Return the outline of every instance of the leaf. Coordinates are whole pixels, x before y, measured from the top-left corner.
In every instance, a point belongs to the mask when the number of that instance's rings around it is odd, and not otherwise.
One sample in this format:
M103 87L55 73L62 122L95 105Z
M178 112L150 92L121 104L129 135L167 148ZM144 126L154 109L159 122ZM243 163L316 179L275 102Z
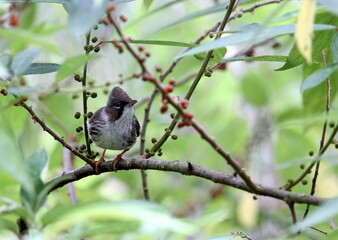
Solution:
M42 171L46 165L48 161L48 157L46 152L44 148L41 148L30 156L27 160L29 174L32 180L33 180L34 190L33 192L28 192L24 189L21 190L21 195L24 205L28 206L30 210L34 213L37 212L44 202L46 196L45 194L43 199L39 199L40 194L43 190L45 185L42 181L41 176Z
M337 1L335 0L317 0L318 4L319 4L323 6L329 11L334 14L338 16L338 8Z
M31 31L18 28L0 28L0 37L11 39L12 43L28 44L38 46L50 52L57 53L61 53L63 52L60 47L53 42L49 39L40 35L31 32Z
M34 191L31 177L28 173L28 168L26 164L23 160L23 157L12 130L3 112L0 112L0 123L1 121L0 128L0 150L1 154L0 161L0 168L6 172L14 179L19 183L20 183L25 190L30 193Z
M281 62L286 62L287 58L287 56L273 55L265 55L261 56L247 57L242 57L230 58L224 59L218 62L221 63L228 62L245 61L264 61Z
M143 0L143 3L146 9L148 9L152 3L154 1L152 0Z
M338 69L338 64L332 64L328 66L317 71L313 73L304 80L301 86L301 92L303 93L304 91L319 85L320 84L326 80L334 71Z
M186 47L194 47L197 45L195 44L187 43L183 42L173 41L153 40L132 40L131 43L139 44L143 44L160 45L169 46Z
M40 51L41 50L34 48L30 49L27 49L21 52L14 56L12 62L10 66L10 68L14 75L21 75L28 69L32 62L39 53Z
M296 43L299 51L305 59L309 65L312 61L312 40L313 34L312 36L314 20L316 8L316 4L315 0L302 0L301 2L299 14L297 19L295 35Z
M121 202L104 202L80 203L73 205L68 205L58 206L46 213L41 220L44 225L48 225L51 231L56 232L63 231L65 227L70 228L74 223L78 223L80 221L83 223L92 224L92 220L98 221L102 220L115 221L137 221L141 223L143 227L160 231L171 231L184 234L190 234L197 230L197 228L188 222L172 217L167 211L157 204L141 201L125 201Z
M74 56L66 59L62 65L60 67L58 72L56 76L56 82L58 82L73 74L82 66L86 64L89 60L94 58L94 56L92 55L77 55L79 56Z
M312 52L313 54L312 59L315 61L321 61L321 51L326 48L331 41L332 37L335 33L334 31L326 31L324 32L315 32L312 47L313 47ZM278 71L282 71L290 69L298 66L304 63L304 59L298 50L296 44L292 47L292 48L289 54L288 58L286 62L281 68L275 70ZM330 24L335 25L338 19L338 18L327 13L321 13L316 16L316 23L319 24Z
M338 198L334 198L329 200L322 205L315 209L306 219L299 223L289 228L292 233L296 233L306 228L323 222L328 220L332 217L336 216L338 213Z
M27 75L42 74L49 73L57 71L60 67L60 65L55 63L32 63L26 71L22 74L20 75Z
M80 36L85 34L95 25L96 25L106 10L109 2L109 0L74 0L69 3L63 4L63 5L69 16L70 27L76 36Z
M225 55L227 51L227 49L225 48L221 48L214 50L212 56L209 61L208 63L208 67L212 66L218 63ZM201 61L205 60L206 54L204 51L203 53L201 53L194 55L195 58Z
M264 28L257 33L257 28L253 28L245 32L235 34L218 39L214 41L203 44L176 56L175 59L203 52L222 47L244 43L249 41L260 40L288 34L294 33L295 29L294 23L289 25L285 25L269 27ZM322 24L315 24L314 27L314 31L318 31L335 29L335 26Z
M243 239L243 237L247 236L247 234L239 233L234 233L232 234L222 235L211 237L205 238L202 240L231 240L236 238L239 239ZM241 237L239 238L236 237Z
M338 33L336 33L333 38L332 40L331 47L332 55L333 63L337 63L338 61Z

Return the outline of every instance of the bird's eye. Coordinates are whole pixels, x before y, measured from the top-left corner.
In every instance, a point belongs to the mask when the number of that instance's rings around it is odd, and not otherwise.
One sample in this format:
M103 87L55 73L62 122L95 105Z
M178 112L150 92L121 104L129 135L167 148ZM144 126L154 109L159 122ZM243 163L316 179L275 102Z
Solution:
M115 104L114 102L114 107L118 109L121 107L121 103L120 102L116 102Z

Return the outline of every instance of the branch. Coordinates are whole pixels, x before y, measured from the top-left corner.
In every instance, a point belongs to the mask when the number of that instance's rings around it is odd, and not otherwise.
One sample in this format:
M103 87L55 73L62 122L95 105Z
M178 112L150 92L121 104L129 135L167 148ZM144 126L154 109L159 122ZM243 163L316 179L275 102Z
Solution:
M32 119L33 121L38 123L42 128L45 131L51 135L54 139L60 143L66 148L69 150L75 155L82 159L88 164L92 167L95 168L95 166L92 160L91 160L82 154L80 153L63 139L63 137L58 136L55 132L46 125L42 119L37 116L30 106L23 102L20 102L20 105L25 108L32 117Z
M218 183L229 186L249 192L257 194L242 180L232 175L227 174L195 165L189 162L175 161L169 161L153 159L146 159L139 157L140 158L122 159L116 164L117 170L146 169L148 169L181 173L183 175L194 176L209 180L215 183ZM286 202L290 202L315 205L322 205L327 199L317 197L305 194L299 194L266 186L260 185L260 191L258 195L271 197ZM71 182L77 181L81 179L92 175L96 175L95 170L91 167L87 165L68 172L47 181L46 184L56 182L58 183L51 191L59 188ZM113 172L111 161L105 161L99 166L98 173Z

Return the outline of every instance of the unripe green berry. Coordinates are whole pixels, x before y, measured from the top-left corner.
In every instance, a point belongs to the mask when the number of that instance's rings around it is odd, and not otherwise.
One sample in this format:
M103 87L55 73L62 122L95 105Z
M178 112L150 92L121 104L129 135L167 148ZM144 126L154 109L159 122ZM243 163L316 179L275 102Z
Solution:
M175 113L171 113L170 116L173 120L175 116Z
M164 154L162 152L158 152L158 156L162 156Z
M92 40L93 43L97 42L98 38L97 37L93 37Z
M154 145L157 141L157 139L156 138L152 138L151 141Z
M74 116L77 120L78 119L81 117L81 113L80 112L76 112Z
M81 80L81 78L79 74L75 74L74 76L74 80L78 81L79 83Z
M240 11L239 13L238 11L237 18L241 18L243 16L243 12Z
M94 115L93 114L92 112L88 112L87 115L88 118L90 118Z
M96 98L97 97L97 93L96 92L92 92L90 96L93 98Z
M302 183L303 185L307 185L308 181L304 179L303 178Z
M97 30L98 29L98 25L95 25L93 28L93 30Z
M86 149L86 147L83 143L80 147L80 151L81 149L82 151Z
M313 150L312 152L311 150L309 153L309 156L313 156L314 154Z
M302 163L300 166L301 169L304 169L305 167L304 163L303 165Z
M94 52L99 52L100 51L100 47L98 46L94 48Z
M178 136L177 135L173 135L170 137L174 140L177 140Z

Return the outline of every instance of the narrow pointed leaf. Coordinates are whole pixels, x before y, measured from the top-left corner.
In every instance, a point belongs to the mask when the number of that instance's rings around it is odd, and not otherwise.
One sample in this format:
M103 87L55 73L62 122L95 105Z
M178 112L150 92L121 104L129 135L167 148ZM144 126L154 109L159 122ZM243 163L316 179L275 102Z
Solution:
M165 46L169 46L186 47L195 47L196 45L197 44L193 44L184 42L172 41L154 40L132 40L131 43L140 44L160 45Z
M21 75L28 69L32 62L38 54L39 54L40 50L35 48L31 48L33 49L28 49L21 52L14 56L12 62L10 66L11 70L12 71L14 75Z
M305 59L309 65L312 61L312 48L313 26L316 8L316 4L315 0L302 0L298 17L297 19L295 37L297 46L299 51Z
M306 78L303 82L301 87L301 91L302 93L306 90L314 87L320 84L328 78L334 71L338 69L338 64L332 64L315 72Z
M338 63L338 33L336 33L333 38L332 41L331 47L332 51L332 55L333 61L334 63Z
M261 56L247 57L242 57L230 58L224 59L218 62L221 63L228 62L245 61L264 61L281 62L286 62L287 58L287 56L274 55L265 55Z
M59 64L53 63L32 63L26 71L22 74L20 75L29 75L40 74L44 74L54 72L58 70L60 66Z
M175 57L176 59L195 54L215 49L232 45L241 44L250 41L260 40L279 36L287 34L291 34L295 32L295 27L294 23L289 25L284 25L278 26L268 27L261 29L253 28L244 32L239 33L224 37L211 42L206 43L185 52ZM319 24L315 24L314 27L314 31L318 31L335 29L336 27L331 25Z

